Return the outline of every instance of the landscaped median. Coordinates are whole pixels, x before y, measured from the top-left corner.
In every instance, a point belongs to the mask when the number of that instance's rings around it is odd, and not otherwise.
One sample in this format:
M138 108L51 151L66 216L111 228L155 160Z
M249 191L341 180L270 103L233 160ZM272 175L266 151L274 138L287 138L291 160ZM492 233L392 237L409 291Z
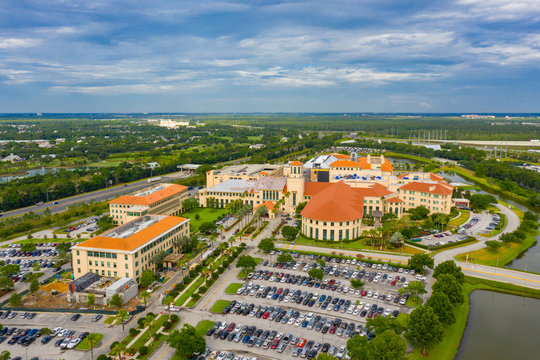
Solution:
M88 338L86 338L80 342L77 346L76 349L85 351L90 350L90 346L88 340ZM93 348L97 348L99 346L97 346L101 341L103 339L104 335L100 333L96 333L91 335L96 335L95 343L93 344Z
M197 334L202 335L200 336L205 336L208 331L214 326L215 322L207 320L202 320L197 324L196 329Z
M224 300L217 300L213 305L210 310L212 312L221 314L226 307L230 304L230 301Z
M236 294L237 290L241 288L243 285L239 283L232 283L225 289L225 293L230 294Z

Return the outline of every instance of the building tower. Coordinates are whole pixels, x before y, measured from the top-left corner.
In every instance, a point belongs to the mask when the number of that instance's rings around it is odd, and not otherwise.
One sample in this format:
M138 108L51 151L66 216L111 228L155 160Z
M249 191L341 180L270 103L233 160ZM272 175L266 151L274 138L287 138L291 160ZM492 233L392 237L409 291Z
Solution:
M299 161L294 161L289 163L289 167L290 171L287 175L287 192L290 194L286 200L286 211L292 213L295 209L297 204L304 201L304 193L305 179L303 169L303 163Z

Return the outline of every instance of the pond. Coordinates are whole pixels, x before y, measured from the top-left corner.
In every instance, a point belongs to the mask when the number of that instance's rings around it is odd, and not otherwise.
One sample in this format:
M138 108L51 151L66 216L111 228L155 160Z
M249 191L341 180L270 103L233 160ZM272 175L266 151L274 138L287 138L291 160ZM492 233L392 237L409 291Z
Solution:
M455 360L470 360L487 359L491 360L524 359L537 359L540 352L540 343L537 338L540 330L540 300L480 290L476 290L470 296L470 311L467 325Z

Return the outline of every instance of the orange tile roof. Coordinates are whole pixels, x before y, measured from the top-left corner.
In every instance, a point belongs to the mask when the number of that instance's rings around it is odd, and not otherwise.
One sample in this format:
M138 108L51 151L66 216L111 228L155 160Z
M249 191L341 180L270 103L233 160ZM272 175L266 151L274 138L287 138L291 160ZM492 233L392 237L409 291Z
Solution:
M371 165L368 163L367 158L368 157L362 157L358 159L359 164L362 169L367 170L371 169Z
M447 195L452 194L453 186L443 183L412 182L401 186L400 189L412 191L417 191L435 194L443 195Z
M121 238L107 237L106 235L114 230L114 229L76 245L75 247L101 249L109 250L132 251L145 244L149 241L186 220L186 218L173 216L167 216L161 220L134 234L126 238Z
M345 154L335 153L331 153L333 154L329 154L331 155L337 159L342 160L350 160L350 156Z
M312 196L319 192L319 191L323 190L332 185L332 183L324 182L305 182L304 189L304 195L307 196Z
M331 183L331 185L315 194L301 212L302 216L312 219L322 221L350 221L363 218L363 197L354 189L342 182Z
M160 190L154 192L145 196L125 195L119 197L113 200L109 201L110 204L118 204L141 205L150 205L171 196L182 192L188 189L188 187L176 184L170 184L170 185Z
M268 210L268 211L272 211L274 209L275 203L270 201L267 201L255 207L254 210L256 210L261 207L264 206L266 206Z
M444 177L440 175L432 173L431 174L431 179L435 181L444 181Z
M403 203L403 200L400 199L396 196L386 199L387 202L396 203Z
M378 183L375 183L369 187L364 187L354 188L355 192L356 191L364 197L377 197L379 198L388 195L392 194L392 192L388 190L385 186Z
M381 164L381 171L388 172L390 172L394 170L393 166L391 162L385 158L385 160L383 164Z
M331 165L330 163L330 167L360 167L360 166L356 161L348 160L336 160L338 161L334 161Z
M299 166L303 165L303 163L299 161L291 161L293 162L289 163L289 165L294 166Z

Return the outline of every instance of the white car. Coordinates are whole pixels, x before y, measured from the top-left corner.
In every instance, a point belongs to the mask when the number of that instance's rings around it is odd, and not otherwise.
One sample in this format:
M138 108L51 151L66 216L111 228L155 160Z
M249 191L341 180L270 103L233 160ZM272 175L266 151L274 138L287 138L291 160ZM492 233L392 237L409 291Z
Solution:
M299 318L300 319L297 319L294 325L297 326L299 326L302 322L303 320Z
M367 303L364 307L365 310L369 310L371 308L371 304Z
M81 341L82 340L78 338L74 338L76 339L72 339L67 345L66 348L68 349L72 349L76 347Z
M379 293L377 291L373 294L373 298L378 298L379 297Z
M368 297L372 297L373 296L373 292L371 290L369 291L368 292L366 296Z
M217 357L217 360L223 360L226 356L228 354L224 351L222 351L222 353L221 351Z
M294 324L296 319L294 318L290 318L287 323L289 324L287 325L291 325Z
M358 316L360 314L360 310L359 309L355 309L353 312L353 315Z
M406 299L404 298L402 298L399 303L402 305L405 305L406 303Z
M238 295L242 294L245 289L245 287L243 286L237 290L236 293Z
M340 359L344 357L346 352L346 348L343 344L338 350L336 353L336 357Z
M390 309L386 309L383 315L384 316L389 316L391 314L391 310Z

